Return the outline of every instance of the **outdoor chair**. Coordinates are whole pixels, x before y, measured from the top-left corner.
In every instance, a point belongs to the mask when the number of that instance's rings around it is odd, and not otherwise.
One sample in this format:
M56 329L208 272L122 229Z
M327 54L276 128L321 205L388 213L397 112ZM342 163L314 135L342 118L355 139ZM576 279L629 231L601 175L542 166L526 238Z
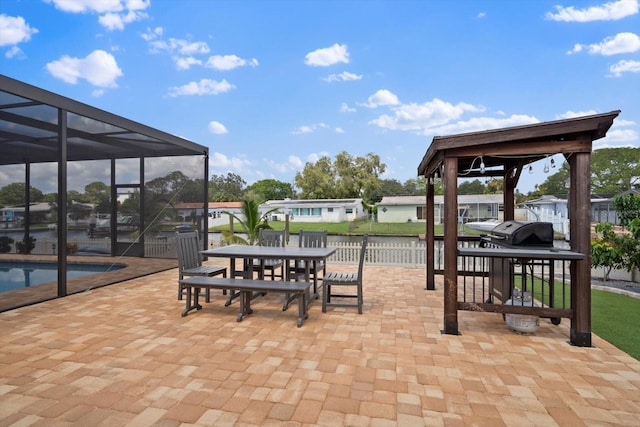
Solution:
M358 313L362 315L363 297L363 268L368 238L368 235L364 235L360 254L358 270L357 273L328 272L323 276L322 285L323 292L322 312L326 312L326 306L354 307L358 307ZM347 287L356 287L355 293L344 293ZM352 303L344 302L344 299L356 299L356 303ZM333 301L336 297L340 301Z
M308 231L300 230L299 235L299 247L322 248L327 248L327 231ZM322 262L313 261L309 267L309 271L314 284L314 292L317 287L318 280L320 280L318 276L321 270L324 276L326 273L326 264ZM305 261L300 260L295 262L295 264L291 267L290 272L294 275L300 275L305 273L306 264Z
M184 288L179 282L186 276L203 276L210 277L220 275L227 278L227 269L224 267L202 266L202 256L200 252L202 249L197 229L196 231L176 233L176 247L179 272L178 291L178 301L183 299ZM210 291L208 288L205 293L206 297L206 302L210 302ZM222 293L226 296L226 290Z
M284 264L282 260L276 259L268 259L261 262L255 259L253 267L258 271L261 276L264 276L265 271L270 271L271 280L275 280L276 276L283 280L284 280ZM258 246L282 247L285 246L285 230L279 231L273 230L259 229ZM280 273L278 276L275 272L280 268Z

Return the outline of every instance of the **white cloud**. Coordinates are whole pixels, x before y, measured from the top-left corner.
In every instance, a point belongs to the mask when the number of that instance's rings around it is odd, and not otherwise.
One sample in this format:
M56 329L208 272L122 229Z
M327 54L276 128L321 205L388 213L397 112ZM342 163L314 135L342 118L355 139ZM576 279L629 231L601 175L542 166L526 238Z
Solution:
M395 105L399 105L399 100L397 96L391 92L385 89L381 89L374 94L368 98L368 102L359 104L360 105L370 108L375 108L379 106Z
M207 61L205 65L206 67L211 68L218 70L225 71L232 70L239 67L250 66L255 67L259 65L257 59L253 58L250 60L246 60L235 55L215 55L210 57Z
M348 104L343 102L341 105L339 109L339 111L343 113L348 113L354 112L358 111L354 108L348 106Z
M225 93L236 87L225 80L219 81L208 79L202 79L199 81L193 81L181 86L173 87L169 89L169 97L197 95L216 95L221 93Z
M330 66L340 62L345 63L349 63L349 54L347 50L347 45L343 44L341 45L337 43L330 47L318 49L305 55L305 64L311 66Z
M56 8L64 12L75 13L91 13L99 15L98 21L103 26L109 30L123 30L125 25L149 17L145 11L151 4L151 0L44 0L48 3L53 3Z
M512 116L499 118L489 117L477 117L467 120L430 128L425 128L422 133L425 135L449 135L463 133L474 132L486 130L525 125L538 123L540 122L536 117L525 115L510 115Z
M218 152L214 152L210 157L210 167L222 170L238 172L241 171L247 167L251 166L251 162L245 159L234 157L230 158L223 154Z
M84 58L73 58L66 55L55 61L46 64L46 68L53 76L71 84L76 84L79 79L84 79L95 86L102 87L117 87L116 79L124 74L118 66L114 57L110 54L102 50L95 50Z
M610 67L609 70L612 76L617 77L621 77L623 73L640 73L640 61L630 60L621 60Z
M566 112L555 116L557 120L569 119L584 116L598 114L598 112L594 110L590 110L575 112L571 110L570 110Z
M39 33L38 29L30 27L21 16L15 17L9 16L5 14L0 14L0 46L10 46L29 41L32 35Z
M335 130L336 133L343 134L345 132L343 128L339 127L336 127Z
M189 56L190 57L174 57L174 59L176 66L179 70L186 70L190 68L191 66L196 65L202 65L202 61L199 60L193 57Z
M638 13L638 0L620 0L616 1L610 2L597 6L593 6L582 9L577 9L572 6L567 7L559 6L554 6L555 12L548 12L545 16L548 20L567 22L584 22L599 21L618 20Z
M606 38L599 43L587 45L576 44L571 52L567 52L570 54L581 52L584 48L588 48L589 54L598 54L608 56L625 53L632 53L640 50L640 37L636 34L628 32L624 32L615 35L615 36Z
M631 143L636 143L640 140L640 136L637 130L630 129L611 129L607 134L605 139L607 143L613 143L627 145L631 145Z
M476 15L477 20L478 19L481 19L486 17L486 12L481 12Z
M193 42L187 40L174 38L170 38L166 40L154 39L150 41L149 45L152 53L165 52L172 54L188 55L201 54L206 54L210 52L210 50L206 42L197 41ZM149 32L145 34L149 37Z
M411 103L392 108L393 115L385 114L380 116L376 119L368 123L385 129L394 130L421 131L427 130L439 126L443 126L448 124L452 121L460 118L463 114L481 112L486 109L481 106L476 106L466 103L461 102L455 105L435 98L433 100L422 104Z
M361 80L363 76L352 73L346 72L342 72L344 73L336 74L331 74L322 80L328 81L326 82L343 81L350 81Z
M157 27L153 29L149 28L148 27L146 32L141 34L141 36L144 40L149 42L150 41L157 39L157 38L162 36L164 31L162 27Z
M287 161L288 159L288 163L292 168L297 169L301 169L304 165L304 164L300 158L296 156L292 155L289 155Z
M17 46L11 46L7 51L4 56L9 59L17 57L21 58L25 56L24 55L21 49Z
M209 132L210 132L214 134L226 134L229 132L228 131L224 125L217 121L211 121L208 126Z
M323 123L316 123L318 124L307 125L303 125L299 126L296 130L292 131L291 132L292 135L296 135L303 134L312 133L319 129L327 128L329 127L327 124Z

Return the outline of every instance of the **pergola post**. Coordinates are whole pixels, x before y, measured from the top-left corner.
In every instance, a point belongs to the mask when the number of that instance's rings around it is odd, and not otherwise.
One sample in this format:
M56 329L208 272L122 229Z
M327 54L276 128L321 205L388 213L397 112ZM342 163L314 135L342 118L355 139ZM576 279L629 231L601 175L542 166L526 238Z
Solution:
M444 333L449 334L458 335L457 300L457 219L458 214L457 193L457 184L458 162L457 157L444 157L444 255Z
M571 305L574 312L570 328L570 342L574 345L584 347L592 346L591 333L591 267L590 244L590 189L591 170L590 166L591 152L579 152L569 156L570 176L569 207L571 246L571 250L584 254L585 259L572 261L570 266L571 282Z
M434 188L433 177L428 177L426 180L426 221L425 225L426 259L426 290L435 290L435 259L434 254L436 249L435 246L434 213L435 209L434 198Z

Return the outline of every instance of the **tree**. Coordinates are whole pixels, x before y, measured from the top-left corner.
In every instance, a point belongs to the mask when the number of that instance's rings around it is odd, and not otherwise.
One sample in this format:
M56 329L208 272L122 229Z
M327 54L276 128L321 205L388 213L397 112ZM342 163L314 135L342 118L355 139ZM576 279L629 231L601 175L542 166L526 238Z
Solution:
M593 151L591 158L591 185L592 193L597 194L618 194L633 189L640 184L640 148L634 148L625 147L621 148L605 148Z
M406 195L411 196L415 196L426 195L426 180L424 176L417 176L419 177L407 179L404 183L403 188ZM437 194L443 194L441 193L436 193Z
M25 203L25 192L26 184L21 182L19 183L12 183L5 186L0 189L0 206L11 206L20 205ZM30 186L30 202L41 202L44 194L36 188Z
M293 187L291 184L273 179L265 179L256 182L249 186L245 191L246 198L251 198L258 201L260 203L270 200L281 200L293 197Z
M247 240L230 231L222 231L223 241L228 244L237 244L254 245L258 238L260 229L272 229L267 221L268 215L276 211L277 208L271 209L260 216L259 208L259 204L256 200L248 199L243 199L241 209L241 217L227 211L222 212L230 216L241 226L243 233L247 235Z
M622 226L628 227L633 220L634 219L640 218L640 195L630 194L618 195L613 198L613 204L620 220Z
M110 208L110 200L111 196L110 191L110 187L104 183L99 181L95 181L85 186L85 194L88 202L94 204L96 212L109 212Z
M628 271L640 268L640 218L634 218L630 222L626 231L621 233L614 230L613 224L606 222L597 224L595 230L598 235L591 241L591 258L593 267L605 267L605 272L604 279L608 280L610 273L613 269L624 269Z
M558 196L567 194L569 190L567 183L569 179L569 168L567 162L563 162L557 172L547 177L546 180L537 188L541 195L554 195Z
M301 190L300 198L311 199L353 198L362 197L368 204L375 203L380 196L380 184L379 177L386 169L386 165L380 161L380 156L370 153L363 157L354 157L342 150L336 157L333 163L330 158L324 156L315 163L307 162L303 171L296 174L295 183Z
M295 180L296 187L301 188L300 199L328 199L337 198L335 177L336 173L332 162L329 157L323 156L314 163L307 162L302 172L296 173Z
M405 195L406 191L402 184L399 180L393 179L382 179L379 181L380 193L383 196L398 196Z
M230 201L236 201L241 199L244 193L244 188L246 183L239 175L228 172L226 176L213 174L209 182L209 201L219 202Z
M476 179L472 181L465 181L458 185L458 195L475 195L484 193L485 187L480 180Z

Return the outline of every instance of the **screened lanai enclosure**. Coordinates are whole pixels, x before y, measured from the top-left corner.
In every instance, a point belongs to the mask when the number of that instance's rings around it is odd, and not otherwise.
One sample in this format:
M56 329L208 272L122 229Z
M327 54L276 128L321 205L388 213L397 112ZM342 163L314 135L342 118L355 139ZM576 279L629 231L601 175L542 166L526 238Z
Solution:
M174 258L167 241L179 227L199 229L204 235L202 241L206 242L208 148L173 135L8 77L0 74L0 185L3 196L0 230L0 254L15 253L38 255L55 255L57 259L58 296L66 295L68 256L77 254L160 258ZM186 202L200 206L191 215L178 217L175 205Z

